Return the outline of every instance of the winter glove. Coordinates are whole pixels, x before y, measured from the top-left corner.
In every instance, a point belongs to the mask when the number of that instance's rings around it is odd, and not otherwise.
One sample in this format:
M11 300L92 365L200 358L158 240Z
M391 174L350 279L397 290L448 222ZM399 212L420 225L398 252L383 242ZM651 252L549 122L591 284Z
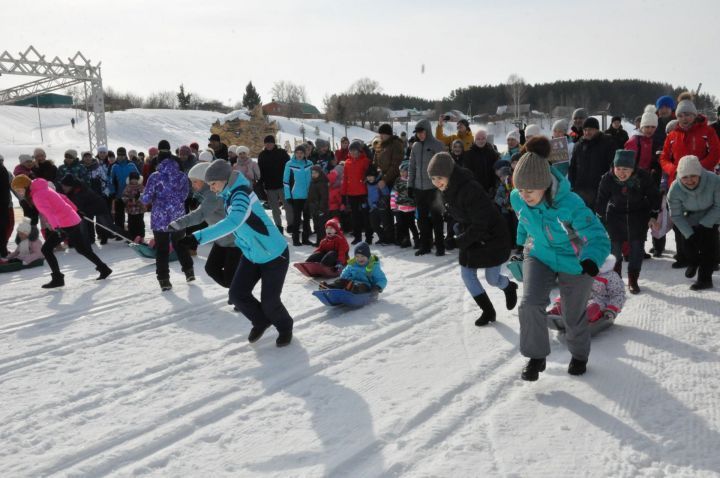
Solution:
M599 272L598 266L593 261L589 259L584 259L580 264L582 268L582 272L594 278Z

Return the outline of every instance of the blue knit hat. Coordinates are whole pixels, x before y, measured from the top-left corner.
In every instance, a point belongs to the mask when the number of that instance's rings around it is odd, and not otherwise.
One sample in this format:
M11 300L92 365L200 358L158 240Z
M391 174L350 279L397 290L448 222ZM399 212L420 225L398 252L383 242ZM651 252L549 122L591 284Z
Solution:
M672 110L675 110L676 106L675 100L670 96L666 95L658 98L655 105L658 110L662 107L668 107Z
M361 255L368 258L368 260L371 256L370 246L365 242L361 242L356 245L356 246L354 250L354 254L357 255Z

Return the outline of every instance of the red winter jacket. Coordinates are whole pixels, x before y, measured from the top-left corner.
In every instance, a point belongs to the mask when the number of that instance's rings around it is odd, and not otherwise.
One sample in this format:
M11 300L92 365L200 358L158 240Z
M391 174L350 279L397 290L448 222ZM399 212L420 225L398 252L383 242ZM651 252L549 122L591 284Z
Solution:
M702 166L707 170L713 172L720 159L720 140L712 127L708 126L706 117L699 115L688 130L677 128L667 135L660 159L660 163L663 170L669 177L668 186L675 181L677 167L681 158L687 155L694 155L698 157Z
M332 237L328 236L321 240L319 246L315 249L314 254L319 252L326 253L332 251L336 251L338 258L338 262L344 266L347 264L349 250L349 246L343 232L338 220L334 218L326 222L325 227L331 227L336 230L336 234Z
M344 209L342 199L341 189L342 187L342 180L343 166L339 165L334 168L328 173L329 189L329 211L340 211Z
M640 151L640 157L636 162L636 166L649 172L651 171L653 164L653 158L654 154L653 147L653 137L647 137L643 135L634 135L625 143L624 148L636 152Z
M360 152L358 158L348 157L345 163L344 168L341 190L341 195L354 196L360 196L367 195L367 186L365 182L366 175L370 162L364 152Z
M342 149L342 148L335 151L335 156L337 163L335 164L339 164L342 162L347 160L349 156L349 149Z

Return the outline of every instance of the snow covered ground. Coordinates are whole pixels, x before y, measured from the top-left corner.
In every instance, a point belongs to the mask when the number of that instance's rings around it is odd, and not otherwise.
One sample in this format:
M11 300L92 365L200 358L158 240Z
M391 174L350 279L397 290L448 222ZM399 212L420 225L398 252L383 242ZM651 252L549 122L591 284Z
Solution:
M196 263L198 281L188 285L173 262L173 291L161 294L155 280L153 262L138 257L119 242L100 247L100 254L115 270L108 280L97 283L92 265L70 251L59 255L68 286L47 292L39 288L49 277L46 267L0 276L0 453L0 476L408 476L619 476L720 476L719 362L718 291L691 292L681 272L669 269L670 258L647 260L641 279L642 295L630 297L615 327L595 338L587 375L575 379L565 372L570 354L555 338L547 370L536 383L521 382L517 312L500 312L497 323L481 329L473 325L479 311L461 283L454 251L444 258L415 258L410 249L377 248L391 283L378 302L360 310L329 310L310 295L315 285L291 269L282 296L295 321L295 339L289 348L276 349L273 331L254 345L246 344L249 322L226 304L227 294L201 272L208 249L201 248ZM310 248L292 249L292 261L303 260ZM502 305L502 292L491 290L492 301Z

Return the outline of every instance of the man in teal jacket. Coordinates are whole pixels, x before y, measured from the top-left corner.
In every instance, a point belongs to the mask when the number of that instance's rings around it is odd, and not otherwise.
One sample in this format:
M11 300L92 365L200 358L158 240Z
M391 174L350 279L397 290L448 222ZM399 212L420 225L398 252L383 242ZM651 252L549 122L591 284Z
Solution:
M208 168L205 174L205 181L224 201L227 217L213 225L193 233L200 244L208 243L230 234L234 235L236 245L241 249L243 256L230 286L229 301L250 320L253 326L248 337L248 342L253 343L260 339L267 328L274 324L279 333L276 343L278 347L289 345L292 339L293 320L281 300L281 294L289 264L289 253L286 241L265 211L245 176L237 171L233 172L230 164L223 160L215 160ZM252 294L254 287L261 280L261 297L259 301Z

